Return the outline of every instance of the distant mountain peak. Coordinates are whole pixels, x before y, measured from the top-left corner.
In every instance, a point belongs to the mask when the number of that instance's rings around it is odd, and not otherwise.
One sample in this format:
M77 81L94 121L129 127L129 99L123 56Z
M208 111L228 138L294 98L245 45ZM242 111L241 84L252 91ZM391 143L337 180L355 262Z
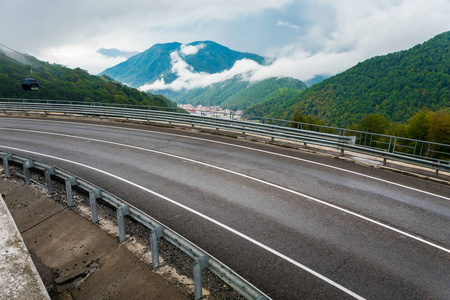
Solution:
M114 48L107 49L103 48L101 48L96 51L96 52L108 57L116 58L119 57L123 57L128 58L133 56L139 53L139 52L126 51L122 51L118 49Z
M181 86L186 89L197 87L200 85L208 85L209 82L214 83L220 81L219 77L215 75L232 69L238 61L242 61L240 68L245 64L254 68L256 64L261 65L265 64L265 58L256 54L240 52L232 50L224 46L212 41L198 41L187 44L176 42L157 44L146 50L113 67L107 69L99 75L107 75L117 80L133 87L150 87L155 90L168 89L180 89ZM206 78L206 74L214 74L215 77ZM227 74L226 80L233 74Z

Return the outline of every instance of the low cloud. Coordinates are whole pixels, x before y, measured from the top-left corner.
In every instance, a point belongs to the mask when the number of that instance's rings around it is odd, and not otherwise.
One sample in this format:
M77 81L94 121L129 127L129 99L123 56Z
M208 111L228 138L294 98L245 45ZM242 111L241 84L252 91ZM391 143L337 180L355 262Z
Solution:
M194 54L194 47L200 48L205 46L202 45L198 46L193 46L181 47L181 51L175 51L170 54L172 67L171 68L171 72L177 76L177 79L172 82L168 83L162 78L150 84L146 84L138 88L142 91L159 90L168 90L179 91L185 89L201 88L239 76L241 79L250 80L253 73L262 67L261 65L254 61L249 59L243 59L235 62L232 68L221 72L212 74L204 72L196 72L192 66L186 63L182 56L189 52Z
M175 51L171 53L171 72L177 76L177 79L172 82L168 83L162 78L152 83L141 86L138 90L145 91L170 90L174 91L187 90L197 88L203 88L213 84L237 77L244 81L254 82L275 77L292 77L304 81L310 80L318 75L330 76L352 67L356 61L364 59L364 54L357 51L339 52L325 52L313 53L289 47L283 50L279 58L274 60L268 65L261 65L254 61L249 59L243 59L235 62L232 68L221 72L212 74L203 72L196 72L194 68L183 59L187 53L196 54L196 49L185 47L182 46L180 51Z

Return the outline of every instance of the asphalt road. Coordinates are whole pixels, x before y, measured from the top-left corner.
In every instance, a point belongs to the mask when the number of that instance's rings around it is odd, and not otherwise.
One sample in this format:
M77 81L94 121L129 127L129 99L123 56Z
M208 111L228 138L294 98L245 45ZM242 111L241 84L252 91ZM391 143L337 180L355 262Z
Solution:
M76 123L42 118L38 120L9 118L0 118L0 150L20 154L59 166L113 193L154 217L192 241L222 261L274 299L450 299L450 186L414 177L352 163L331 157L232 138L190 131L150 126L126 125L108 122ZM90 169L74 162L91 166L101 171Z

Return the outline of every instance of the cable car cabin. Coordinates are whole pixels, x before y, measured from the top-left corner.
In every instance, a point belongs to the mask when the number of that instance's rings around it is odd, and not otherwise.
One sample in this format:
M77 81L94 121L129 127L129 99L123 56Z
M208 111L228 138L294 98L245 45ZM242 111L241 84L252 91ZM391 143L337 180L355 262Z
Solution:
M35 91L39 90L39 85L37 81L34 79L32 78L22 79L22 86L23 90L28 91Z

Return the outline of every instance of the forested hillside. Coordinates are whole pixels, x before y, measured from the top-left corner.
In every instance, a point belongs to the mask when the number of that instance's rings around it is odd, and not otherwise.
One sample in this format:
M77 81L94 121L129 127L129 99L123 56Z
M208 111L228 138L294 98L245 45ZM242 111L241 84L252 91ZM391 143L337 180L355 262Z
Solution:
M199 89L195 89L173 98L179 102L186 103L208 105L217 105L234 110L244 110L248 107L256 104L263 103L269 100L274 101L279 101L271 94L287 89L291 89L300 93L308 88L301 80L290 78L271 78L253 83L236 78L213 85L207 88Z
M434 111L443 110L449 112L450 108L450 93L449 89L450 81L450 32L445 32L422 44L416 46L408 50L377 57L367 60L344 72L312 86L303 93L293 97L278 106L272 106L263 113L255 108L247 112L262 115L269 113L272 118L291 119L297 109L307 115L320 118L325 124L346 127L359 122L365 117L372 114L378 114L383 116L390 122L398 122L405 123L414 114L425 108Z
M277 117L276 111L288 110L291 101L298 98L303 91L299 89L285 88L281 88L266 96L265 99L260 103L258 103L249 107L244 111L244 115L272 118Z
M4 55L0 55L0 98L12 98L43 99L99 102L155 106L176 106L175 102L169 100L165 97L160 95L151 95L123 85L114 81L110 78L105 76L101 77L90 75L85 71L80 69L71 69L58 65L45 63L32 58L20 57L21 63L15 62ZM21 80L29 76L30 71L26 64L31 64L33 67L33 76L39 83L40 87L38 91L28 92L22 90L21 85Z
M222 105L230 108L231 109L245 109L250 106L272 100L271 94L287 89L296 91L300 93L308 88L304 83L299 80L291 78L270 78L265 80L254 83L247 88L232 96L227 99Z
M246 88L250 85L248 81L244 81L239 78L233 78L228 80L214 84L204 88L197 88L185 91L181 93L174 96L173 99L179 103L187 103L195 105L204 105L209 106L216 105L220 105L230 97Z

